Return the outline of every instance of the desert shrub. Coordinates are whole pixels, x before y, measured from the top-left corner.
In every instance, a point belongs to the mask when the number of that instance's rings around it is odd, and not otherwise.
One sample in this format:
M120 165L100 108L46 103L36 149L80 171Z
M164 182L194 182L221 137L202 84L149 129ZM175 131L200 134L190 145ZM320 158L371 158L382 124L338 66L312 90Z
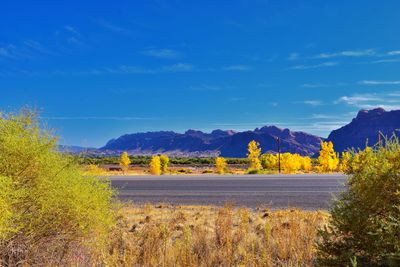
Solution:
M192 170L183 168L179 169L178 168L177 172L183 174L191 174L192 172Z
M349 162L347 170L349 175L348 188L333 205L330 224L320 231L321 240L318 244L319 254L319 264L326 266L341 266L350 265L350 259L354 259L363 266L400 266L400 260L400 145L396 137L386 141L386 147L378 146L372 148L368 147L364 150L357 153L352 152L352 157L348 157Z
M98 166L98 165L91 164L84 167L84 173L85 175L94 176L101 176L106 174L106 171Z
M41 130L35 113L25 110L17 114L2 114L0 120L0 266L31 265L60 265L86 255L86 260L93 259L100 256L102 249L106 243L106 238L114 222L114 218L111 202L113 193L108 182L91 177L84 177L78 167L70 157L57 152L56 139L47 131ZM87 261L80 264L89 264Z

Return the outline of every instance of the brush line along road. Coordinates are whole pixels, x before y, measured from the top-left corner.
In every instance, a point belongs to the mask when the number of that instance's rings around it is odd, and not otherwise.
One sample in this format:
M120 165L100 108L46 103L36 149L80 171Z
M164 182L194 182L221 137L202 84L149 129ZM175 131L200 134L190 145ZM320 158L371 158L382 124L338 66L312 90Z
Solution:
M189 205L222 205L228 202L238 206L246 206L252 208L268 206L275 209L293 207L311 210L329 208L332 198L345 188L346 176L340 174L324 175L316 174L308 175L201 175L147 176L109 176L113 187L119 192L119 198L123 201L131 201L135 203L163 203Z

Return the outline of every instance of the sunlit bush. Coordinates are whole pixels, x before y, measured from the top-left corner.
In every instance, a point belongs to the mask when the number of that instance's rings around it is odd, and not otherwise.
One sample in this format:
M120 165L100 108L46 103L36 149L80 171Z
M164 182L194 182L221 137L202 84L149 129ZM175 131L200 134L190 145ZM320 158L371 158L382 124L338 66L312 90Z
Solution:
M40 130L36 115L28 111L23 111L18 114L2 114L0 118L0 266L31 265L60 265L80 255L89 255L92 259L100 256L110 229L114 222L111 200L113 194L108 183L91 177L83 177L81 171L70 158L57 152L56 141L48 131Z
M396 137L386 141L386 147L377 146L372 148L368 147L364 150L347 157L349 162L347 171L349 175L348 188L333 205L330 225L320 232L322 240L319 244L319 261L321 265L334 266L343 266L350 265L350 259L358 262L362 266L400 266L400 145Z

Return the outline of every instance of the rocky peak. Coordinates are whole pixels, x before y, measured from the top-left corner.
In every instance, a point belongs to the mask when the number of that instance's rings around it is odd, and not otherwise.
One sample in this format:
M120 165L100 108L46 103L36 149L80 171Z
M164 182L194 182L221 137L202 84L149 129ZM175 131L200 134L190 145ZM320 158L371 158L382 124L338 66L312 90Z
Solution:
M358 112L356 119L361 119L373 117L379 116L387 112L382 108L378 108L370 110L363 109Z

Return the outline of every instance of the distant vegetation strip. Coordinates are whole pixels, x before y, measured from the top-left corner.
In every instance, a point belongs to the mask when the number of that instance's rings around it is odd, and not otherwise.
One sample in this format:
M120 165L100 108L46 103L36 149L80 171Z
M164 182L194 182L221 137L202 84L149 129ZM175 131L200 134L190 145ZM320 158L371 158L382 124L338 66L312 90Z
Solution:
M215 157L169 157L169 163L173 165L214 165L215 161ZM118 165L120 162L120 156L76 156L77 160L82 164L89 164L100 165L113 164ZM145 166L149 165L152 158L152 156L129 156L132 165L140 165ZM228 165L229 164L237 164L244 165L249 163L249 160L246 158L225 158Z

